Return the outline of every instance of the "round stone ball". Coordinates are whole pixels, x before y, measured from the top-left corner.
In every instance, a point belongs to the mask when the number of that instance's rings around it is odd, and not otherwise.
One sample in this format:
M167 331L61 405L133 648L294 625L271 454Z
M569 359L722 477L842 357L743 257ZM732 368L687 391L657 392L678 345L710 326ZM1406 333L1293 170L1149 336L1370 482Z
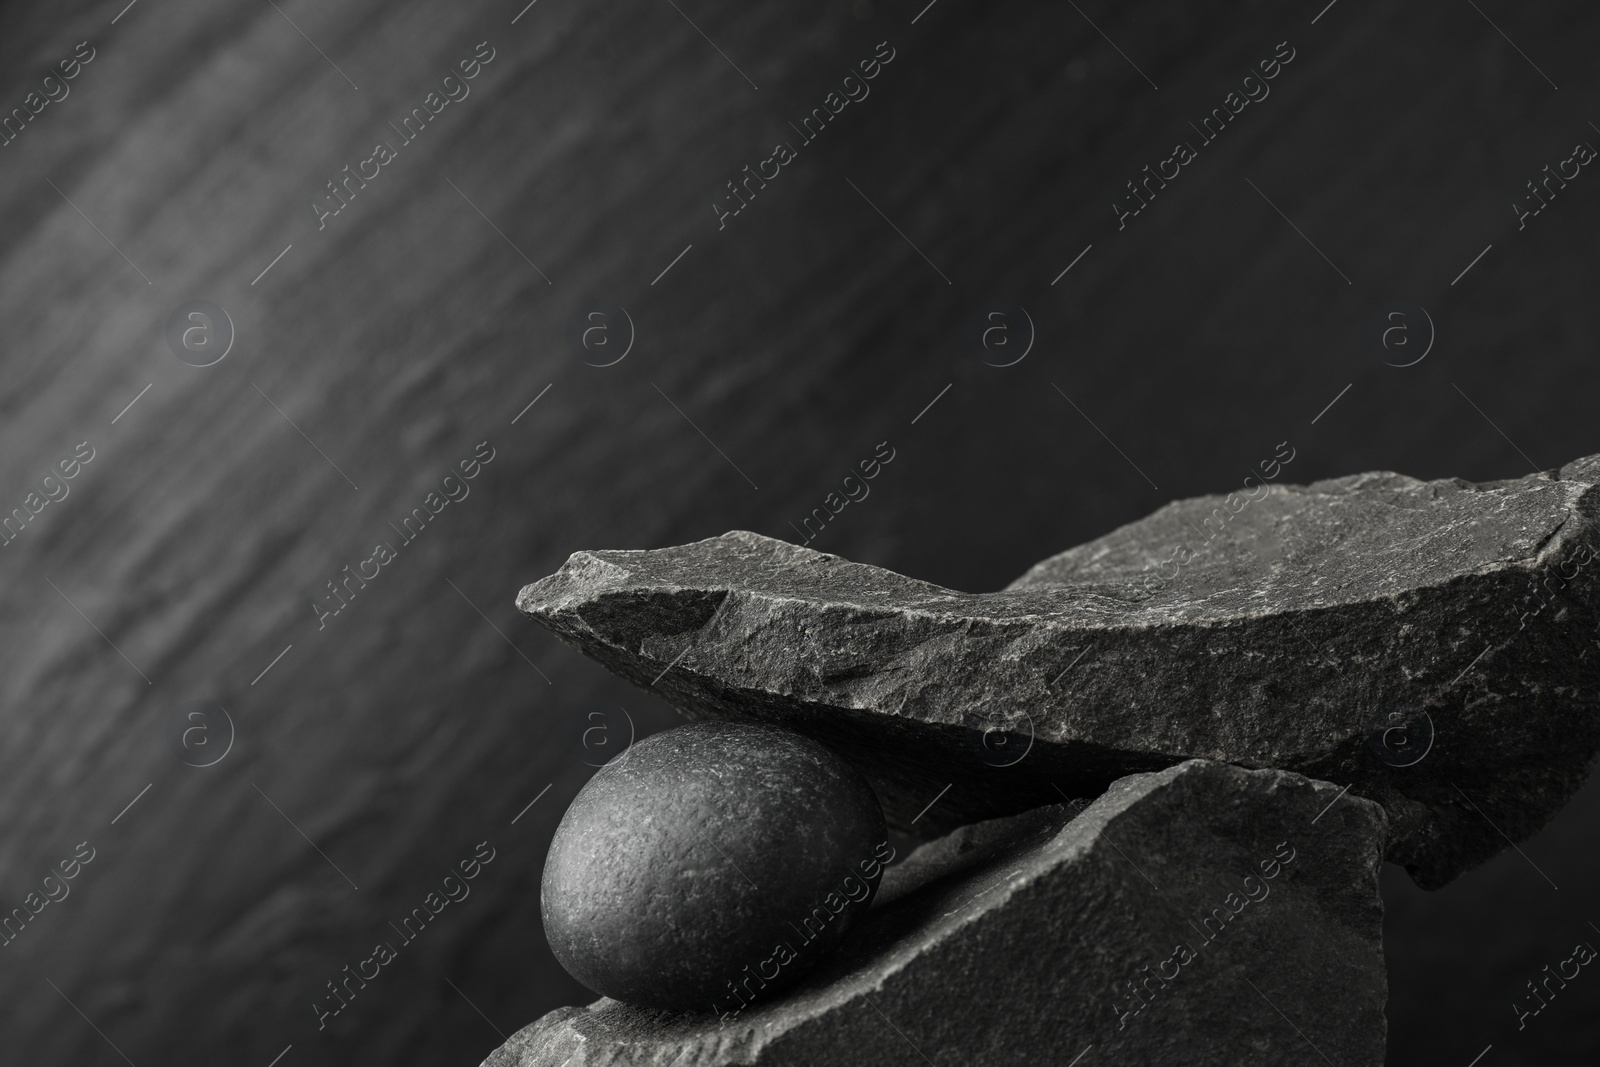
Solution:
M869 906L885 863L893 858L879 801L865 779L826 747L792 731L765 725L701 721L654 735L609 761L578 793L556 831L544 868L541 891L545 932L556 959L582 984L607 997L648 1008L729 1013L769 999L828 954Z

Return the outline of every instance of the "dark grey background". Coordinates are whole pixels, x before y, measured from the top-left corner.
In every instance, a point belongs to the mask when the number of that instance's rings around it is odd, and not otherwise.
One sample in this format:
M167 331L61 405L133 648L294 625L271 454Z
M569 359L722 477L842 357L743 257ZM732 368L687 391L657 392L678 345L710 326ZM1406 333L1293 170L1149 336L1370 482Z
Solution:
M0 507L16 507L49 466L88 440L97 458L0 556L0 900L12 908L85 839L98 856L0 957L0 1040L9 1063L192 1064L302 1065L474 1065L516 1027L587 995L555 966L539 929L537 877L556 819L599 760L583 732L604 720L616 742L672 724L675 714L517 618L512 596L579 548L663 546L743 527L783 538L882 439L898 456L814 546L964 590L997 589L1040 558L1188 494L1229 490L1282 440L1296 447L1293 481L1385 468L1425 477L1509 478L1600 450L1594 415L1596 193L1588 170L1520 233L1509 204L1581 139L1600 144L1593 74L1600 13L1585 3L1173 2L761 4L654 0L524 3L115 1L0 6L0 106L9 111L85 38L98 54L0 157ZM1393 1063L1487 1064L1600 1062L1600 979L1586 973L1520 1033L1510 1006L1525 982L1598 933L1594 784L1542 835L1432 895L1385 871ZM320 1034L310 1004L483 840L498 852L473 887ZM720 233L710 203L884 39L898 52L871 88ZM1150 207L1118 233L1111 202L1284 39L1298 57ZM496 460L322 632L309 602L486 438ZM486 39L497 58L321 233L309 201ZM228 309L238 341L215 367L181 364L162 340L168 314L196 297ZM1422 364L1392 369L1362 339L1369 315L1393 299L1426 307L1439 339ZM195 698L220 701L238 728L233 750L215 767L187 767L167 747L171 716ZM587 298L628 308L638 342L618 366L587 367L566 344L567 321ZM997 370L967 349L969 319L992 299L1027 307L1038 341L1022 364Z

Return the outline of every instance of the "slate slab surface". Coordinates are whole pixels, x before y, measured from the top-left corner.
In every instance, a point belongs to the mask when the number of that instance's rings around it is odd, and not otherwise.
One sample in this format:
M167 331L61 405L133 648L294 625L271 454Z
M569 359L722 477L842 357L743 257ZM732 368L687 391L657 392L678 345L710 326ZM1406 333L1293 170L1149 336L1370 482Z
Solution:
M934 831L1072 796L1094 796L1117 777L1194 757L1297 771L1339 782L1386 805L1396 829L1389 856L1433 888L1541 827L1581 785L1600 742L1600 616L1593 563L1600 456L1546 474L1480 485L1372 472L1297 487L1260 482L1247 494L1176 501L1144 519L1042 562L1002 592L966 594L744 531L664 550L578 552L555 574L522 590L520 609L613 670L664 694L690 718L738 718L782 723L835 745L877 784L891 825ZM1524 625L1542 612L1550 621L1533 638Z

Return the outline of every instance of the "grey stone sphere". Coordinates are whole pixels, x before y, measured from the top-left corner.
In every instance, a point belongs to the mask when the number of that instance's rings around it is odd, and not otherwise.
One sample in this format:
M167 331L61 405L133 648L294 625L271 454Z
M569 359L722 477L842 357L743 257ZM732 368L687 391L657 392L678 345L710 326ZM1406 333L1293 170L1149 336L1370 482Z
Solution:
M556 831L544 868L541 891L545 932L556 959L581 983L606 997L649 1008L733 1013L754 1002L766 1002L829 953L872 902L884 864L893 858L879 801L867 781L826 747L792 731L765 725L701 721L653 735L607 763L578 793Z

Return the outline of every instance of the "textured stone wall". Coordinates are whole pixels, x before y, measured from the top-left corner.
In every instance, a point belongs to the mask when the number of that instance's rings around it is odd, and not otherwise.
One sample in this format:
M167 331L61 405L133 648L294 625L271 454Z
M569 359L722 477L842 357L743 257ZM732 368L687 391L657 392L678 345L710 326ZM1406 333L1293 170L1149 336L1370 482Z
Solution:
M0 953L0 1040L19 1063L122 1063L218 1063L309 1065L476 1063L525 1021L588 996L559 973L541 938L535 886L555 818L611 745L675 717L516 616L514 592L580 548L666 546L740 527L787 538L885 440L896 455L811 545L965 590L999 589L1034 562L1185 495L1230 490L1284 439L1297 448L1293 481L1387 468L1422 476L1509 477L1593 451L1593 195L1578 177L1521 230L1510 205L1588 129L1593 12L1482 5L1506 37L1469 5L1130 4L704 3L228 4L113 0L0 8L0 106L32 115L0 156L0 505L32 516L0 552L0 894L18 908L87 843L94 854ZM1594 1047L1599 989L1575 985L1520 1033L1507 1003L1544 964L1568 954L1596 885L1593 788L1539 838L1488 866L1432 897L1390 886L1391 1055L1550 1061ZM895 57L736 217L714 206L885 40ZM1160 164L1284 40L1295 58L1134 218L1125 183ZM164 335L172 312L200 298L225 308L237 335L225 359L205 368L177 360ZM1394 368L1363 337L1390 300L1425 307L1440 339L1421 364ZM1027 309L1038 338L1022 363L991 367L972 350L973 319L995 300ZM568 337L585 300L626 308L637 338L622 363L586 366ZM179 760L191 700L227 709L233 747L208 768ZM495 857L411 940L390 931L486 843ZM320 1033L314 1007L386 937L405 944ZM334 617L313 606L383 541L397 551ZM312 206L345 167L376 175L332 218ZM391 160L368 165L375 146L419 106L432 117ZM483 42L494 52L458 101L443 79ZM486 440L494 456L451 502L444 478ZM42 480L83 443L95 456L60 490ZM226 728L210 713L182 753L195 763ZM42 81L86 41L93 55L60 90ZM390 530L418 507L439 512L412 544Z

